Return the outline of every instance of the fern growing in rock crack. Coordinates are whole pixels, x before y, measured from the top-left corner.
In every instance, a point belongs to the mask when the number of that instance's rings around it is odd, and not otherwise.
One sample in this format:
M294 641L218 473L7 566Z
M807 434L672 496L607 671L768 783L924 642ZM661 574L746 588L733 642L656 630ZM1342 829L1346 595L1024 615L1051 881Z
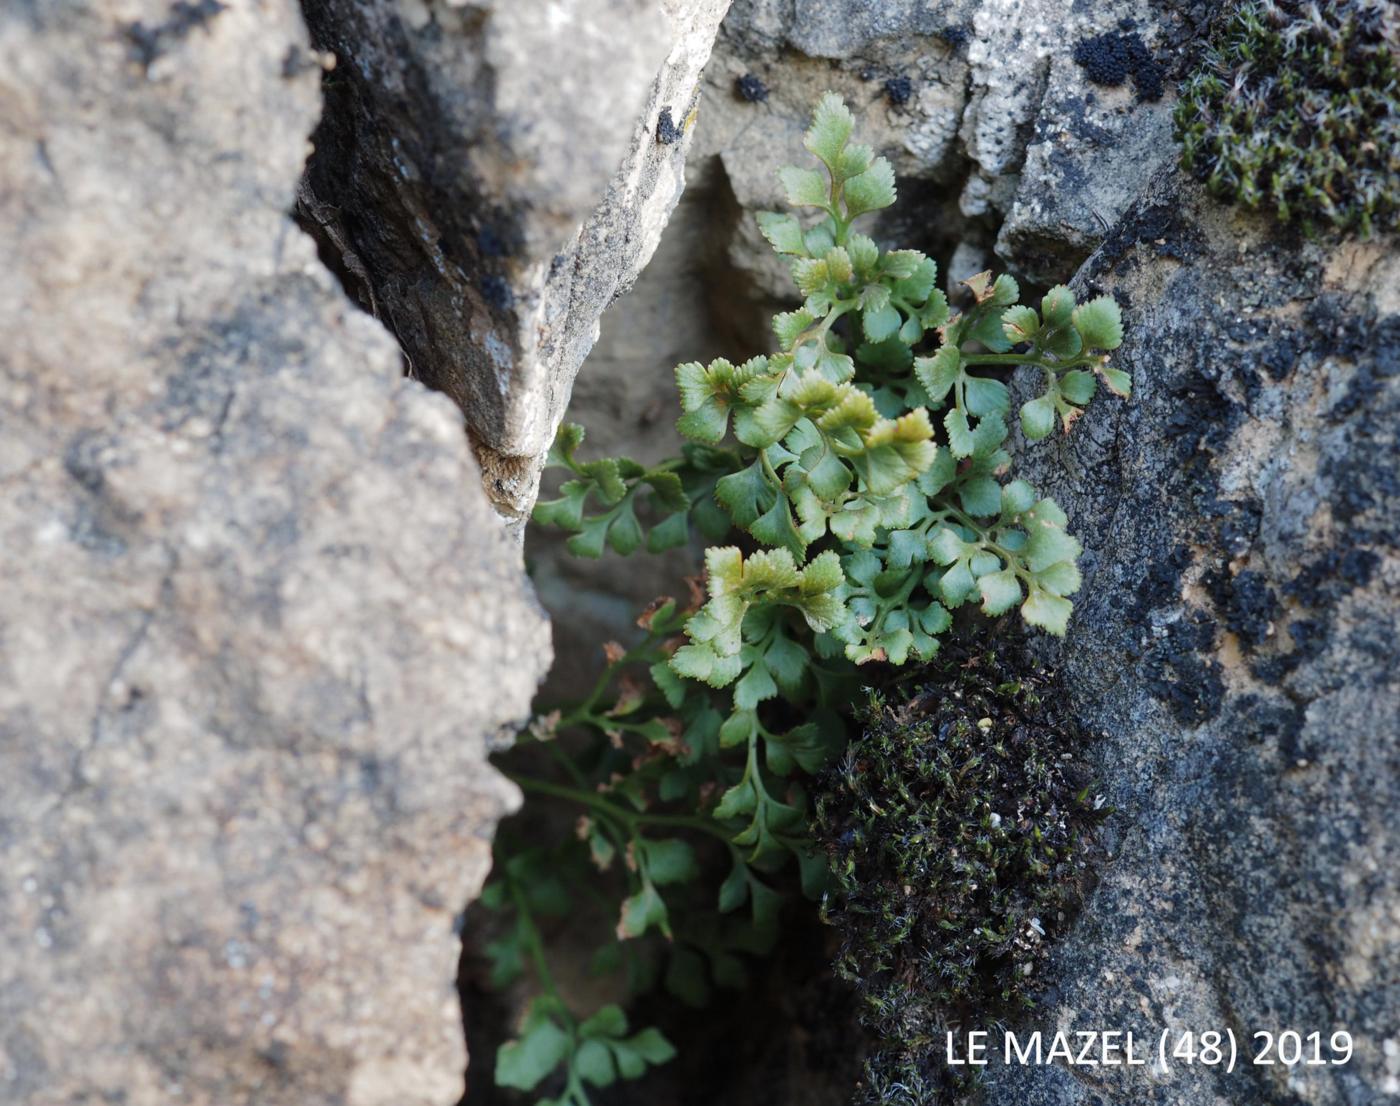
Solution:
M892 166L852 139L853 117L838 96L826 94L804 139L821 168L785 168L780 179L795 213L762 213L759 228L790 266L804 302L772 320L779 350L736 365L722 359L678 366L682 455L650 468L626 459L579 460L583 429L564 425L549 459L570 474L558 498L537 505L535 521L572 532L567 547L579 556L662 550L689 542L693 527L712 543L705 556L705 589L687 609L666 598L642 616L645 640L631 649L608 646L608 666L590 697L538 719L521 743L541 745L560 767L559 779L514 777L532 795L575 803L582 812L576 839L514 852L502 842L485 903L501 912L506 934L490 948L498 984L533 970L544 992L497 1060L497 1082L528 1091L555 1080L560 1106L585 1106L589 1091L669 1058L670 1046L652 1029L631 1036L616 1006L584 1019L570 1011L551 978L535 918L565 909L572 893L596 894L600 870L617 891L615 931L599 958L642 983L658 974L680 999L699 1003L712 987L742 984L745 956L763 952L775 939L780 898L773 875L794 857L807 895L819 895L828 877L825 858L808 847L808 803L801 779L826 767L846 743L844 723L863 664L929 660L958 607L976 602L990 616L1018 609L1027 624L1063 635L1080 581L1077 543L1059 506L1009 471L1010 393L1002 377L1018 365L1039 368L1043 386L1016 414L1028 442L1071 427L1100 385L1126 397L1130 378L1107 361L1123 337L1117 304L1106 296L1079 305L1067 287L1052 288L1037 307L1020 304L1016 281L984 272L966 281L972 304L956 314L936 285L937 265L916 250L883 250L853 224L896 201ZM650 956L637 950L647 934L660 934L665 944ZM564 732L583 735L582 745L555 739Z

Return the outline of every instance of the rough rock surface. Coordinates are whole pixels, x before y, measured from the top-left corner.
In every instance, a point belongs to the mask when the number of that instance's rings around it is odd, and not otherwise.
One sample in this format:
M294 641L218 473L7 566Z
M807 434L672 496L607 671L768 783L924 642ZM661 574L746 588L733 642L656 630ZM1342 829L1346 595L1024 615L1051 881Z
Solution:
M545 625L485 496L455 407L404 377L393 340L346 298L288 215L319 108L319 72L293 0L219 4L109 0L5 5L0 21L0 333L0 843L0 1102L19 1104L105 1102L223 1106L447 1106L460 1093L464 1055L454 978L458 947L453 918L484 877L493 826L517 795L483 760L491 734L523 715L548 655Z
M646 272L603 318L600 337L576 383L569 418L587 426L590 450L660 458L679 447L672 366L685 360L748 356L770 343L769 315L793 306L792 274L759 233L753 213L783 205L776 170L809 158L800 142L813 106L826 88L840 92L856 114L859 138L890 158L899 177L900 203L874 223L878 238L923 249L938 260L946 287L988 267L1012 270L1029 285L1068 280L1170 153L1170 98L1143 102L1131 81L1116 87L1095 86L1072 57L1077 43L1130 20L1164 66L1177 65L1201 16L1182 4L1119 1L1076 12L1045 0L962 0L940 5L904 0L735 0L723 23L702 83L692 145L686 163L687 189ZM660 562L633 556L623 574L611 552L600 562L579 562L548 534L530 540L530 560L546 606L569 615L556 623L561 661L550 677L559 691L594 678L600 642L633 634L634 612L657 594L672 594L701 562L698 552L677 551Z
M1118 811L1109 822L1111 861L1047 979L1051 998L1032 1019L1038 1027L1135 1028L1153 1043L1161 1030L1232 1029L1252 1057L1255 1031L1350 1032L1356 1055L1346 1066L1238 1065L1235 1071L1176 1063L1170 1070L993 1068L992 1102L1049 1104L1148 1103L1176 1106L1382 1103L1400 1092L1400 836L1392 813L1400 806L1400 679L1395 637L1400 604L1400 258L1396 242L1303 244L1285 228L1239 218L1174 173L1163 173L1078 275L1084 289L1111 292L1122 304L1127 337L1119 355L1136 379L1131 404L1095 403L1058 455L1032 452L1041 485L1061 502L1085 545L1085 583L1066 641L1054 652L1085 723L1106 734L1096 750L1104 796Z
M912 0L738 0L724 25L707 78L693 161L716 154L740 205L749 211L778 203L775 169L800 154L800 135L817 95L828 86L842 93L857 113L861 137L892 160L907 198L918 195L939 217L920 228L926 247L945 259L960 242L979 252L985 261L1039 283L1068 279L1170 153L1170 95L1152 100L1129 75L1113 87L1095 83L1073 57L1081 42L1131 26L1164 75L1179 67L1203 13L1169 0L1123 0L1072 9L1048 0L962 0L937 6ZM736 259L742 269L764 270L766 246L745 220ZM769 96L757 105L735 95L735 79L747 72L763 81Z
M566 406L577 369L597 337L599 315L648 262L681 191L699 78L729 0L499 0L466 6L451 0L305 0L314 40L338 58L306 183L305 213L359 290L361 301L397 334L417 378L453 397L463 408L492 501L509 518L520 519L533 505L543 458Z

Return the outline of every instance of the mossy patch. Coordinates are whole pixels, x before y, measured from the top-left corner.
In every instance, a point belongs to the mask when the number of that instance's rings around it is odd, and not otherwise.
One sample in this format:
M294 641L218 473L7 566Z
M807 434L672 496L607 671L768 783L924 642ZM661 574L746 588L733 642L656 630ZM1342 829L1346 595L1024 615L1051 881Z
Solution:
M835 968L859 989L863 1022L874 1038L856 1103L924 1106L956 1100L962 1082L940 1063L942 1032L949 1027L983 1028L1029 1007L1048 942L1065 929L1081 898L1088 874L1084 834L1098 819L1091 776L1081 759L1085 738L1061 706L1049 673L1006 645L974 651L951 648L913 680L873 696L863 715L864 732L825 780L816 799L817 837L828 852L838 887L825 904L826 917L839 931L842 944Z
M1206 182L1215 194L1252 208L1272 209L1284 221L1297 221L1308 229L1358 230L1365 235L1395 228L1400 220L1400 26L1394 5L1368 0L1257 0L1235 7L1195 73L1185 82L1175 116L1185 167Z

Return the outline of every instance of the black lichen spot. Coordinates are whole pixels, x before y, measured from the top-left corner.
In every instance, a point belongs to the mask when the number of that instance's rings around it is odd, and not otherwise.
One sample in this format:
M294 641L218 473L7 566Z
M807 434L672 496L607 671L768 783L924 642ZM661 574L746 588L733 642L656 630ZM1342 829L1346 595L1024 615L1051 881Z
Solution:
M969 32L963 28L949 25L942 28L938 33L939 37L952 48L956 49L965 45L969 39Z
M489 220L476 228L475 236L478 247L483 257L494 258L507 257L519 252L523 245L522 237L519 229L508 223L499 223Z
M1090 877L1085 835L1101 816L1090 797L1091 776L1079 760L1085 737L1062 708L1052 677L1008 644L989 651L951 645L925 670L917 690L897 698L874 694L862 718L864 730L835 769L822 779L816 797L816 840L828 855L837 884L823 911L842 939L835 970L858 987L862 1021L878 1042L867 1056L855 1103L940 1102L964 1082L940 1063L936 1045L942 1026L977 1025L1013 1015L1031 1005L1030 984L1051 940L1069 925Z
M1309 660L1315 658L1321 651L1326 642L1328 631L1327 625L1321 620L1311 619L1297 619L1289 625L1289 634L1293 641L1296 654L1300 660Z
M203 25L226 9L227 5L218 0L178 0L172 7L170 16L165 25L167 33L178 35L187 34L190 30Z
M684 133L683 128L677 126L674 122L669 107L663 107L660 112L655 132L656 142L665 145L673 144L681 139Z
M1144 665L1144 683L1153 697L1164 703L1178 721L1186 725L1198 725L1216 716L1224 700L1225 690L1221 667L1208 653L1214 648L1215 624L1203 611L1187 611L1164 628L1161 639L1156 642Z
M149 28L139 21L124 25L123 32L131 44L134 58L146 69L155 61L159 54L160 40L159 28Z
M480 279L480 287L484 300L494 310L500 312L506 312L512 309L515 303L514 293L509 284L503 277L495 274L487 274Z
M1244 409L1223 391L1219 377L1220 368L1203 366L1171 387L1172 407L1165 426L1169 440L1175 444L1178 458L1185 466L1203 468L1212 456L1222 454L1228 447L1230 437L1246 416Z
M1140 209L1130 212L1115 224L1095 255L1095 264L1101 271L1113 266L1133 248L1140 245L1149 249L1158 256L1169 257L1182 261L1191 260L1199 251L1199 233L1183 224L1179 205L1164 203L1154 203Z
M767 87L759 77L752 73L746 73L735 80L735 92L738 97L748 103L757 103L764 102L768 99L769 91Z
M1400 317L1375 318L1374 313L1349 312L1340 298L1323 292L1305 314L1310 330L1309 352L1318 357L1332 357L1352 363L1352 374L1342 395L1331 404L1325 414L1334 425L1345 425L1350 440L1367 443L1365 447L1331 452L1324 457L1320 472L1331 488L1333 516L1350 527L1349 541L1358 545L1394 545L1400 542L1400 515L1393 506L1400 497L1400 435L1396 435L1397 405L1393 380L1400 375Z
M1348 549L1342 556L1339 575L1342 581L1352 588L1362 588L1369 584L1380 564L1380 556L1370 549Z
M1260 354L1260 363L1273 381L1279 382L1287 378L1297 364L1299 357L1299 349L1296 341L1288 333L1274 341Z
M1271 736L1277 738L1280 755L1290 764L1295 764L1307 755L1300 739L1306 724L1306 706L1298 703L1273 704L1257 712L1254 721L1255 728L1265 736Z
M1320 356L1334 355L1363 365L1374 360L1377 374L1388 379L1400 372L1400 316L1392 315L1379 318L1371 311L1357 311L1350 296L1340 292L1320 291L1305 312L1305 321L1310 339L1309 350ZM1355 408L1347 407L1339 410L1334 408L1334 413L1351 414ZM1368 383L1367 392L1375 391Z
M1400 441L1393 439L1373 447L1370 452L1359 448L1347 456L1327 458L1321 470L1332 486L1332 509L1335 519L1351 524L1369 512L1374 512L1375 526L1384 532L1385 526L1383 505L1400 500Z
M1281 606L1263 576L1255 570L1246 569L1233 576L1223 565L1204 574L1203 582L1227 628L1236 635L1246 650L1258 647L1270 636L1274 624L1281 614Z
M1274 686L1281 684L1285 677L1296 668L1299 661L1296 653L1276 653L1268 656L1257 654L1250 657L1248 662L1251 673L1261 682L1267 685Z
M907 103L913 96L913 85L911 80L905 75L888 78L883 85L884 93L889 103L895 106L901 106Z
M295 43L288 46L281 65L280 72L283 79L293 79L309 69L321 69L315 57Z
M106 454L111 448L110 440L95 431L83 431L70 440L63 456L63 467L66 473L89 493L97 494L102 491L105 483Z
M1212 613L1184 605L1180 585L1181 575L1194 558L1186 545L1179 545L1169 553L1153 559L1138 590L1133 614L1143 628L1143 686L1184 725L1200 725L1218 714L1226 696L1222 669L1214 655L1217 625ZM1208 549L1223 547L1237 555L1247 551L1258 534L1260 506L1252 500L1232 501L1218 498L1218 480L1211 458L1227 448L1234 429L1247 416L1244 408L1228 396L1222 376L1229 377L1229 365L1204 363L1172 383L1170 412L1164 421L1164 439L1171 444L1177 466L1173 495L1190 508L1201 525L1189 540ZM1247 582L1244 606L1234 615L1248 635L1267 636L1269 619L1255 621L1256 598ZM1229 602L1234 594L1222 591L1223 601Z
M1122 86L1131 76L1139 102L1160 100L1164 90L1165 69L1152 55L1138 33L1133 31L1129 33L1108 32L1077 42L1073 52L1073 60L1085 70L1088 80L1099 85L1113 87Z
M1161 99L1164 89L1166 71L1163 65L1155 59L1137 34L1129 35L1129 52L1134 84L1137 91L1137 97L1140 102L1154 102Z
M163 23L150 27L139 21L127 23L121 29L130 43L136 60L144 67L148 67L159 57L168 41L185 38L193 29L202 26L226 9L227 5L219 0L179 0L171 6L169 17Z
M1279 742L1280 751L1290 763L1297 759L1299 747L1298 740L1306 722L1306 707L1298 703L1250 693L1241 696L1232 703L1233 728L1254 739L1272 738Z
M1345 550L1330 549L1303 565L1284 589L1289 596L1308 606L1324 606L1334 602L1350 592L1368 586L1380 564L1380 556L1373 551L1363 548L1349 548Z
M1123 45L1122 37L1112 32L1077 42L1073 54L1074 61L1086 70L1087 79L1096 84L1114 87L1121 86L1128 78L1128 65L1127 52Z
M1194 172L1218 197L1250 207L1272 209L1283 222L1298 220L1310 234L1321 226L1370 234L1400 225L1400 169L1394 156L1400 112L1400 59L1394 22L1385 5L1356 0L1254 0L1225 8L1230 14L1199 66L1184 85L1174 116L1185 168Z
M1219 528L1220 545L1230 557L1240 557L1249 551L1258 536L1262 517L1262 507L1257 500L1251 498L1240 501L1227 501L1225 505L1227 509L1222 512Z
M1184 546L1177 546L1169 555L1153 561L1137 589L1132 621L1143 624L1152 611L1173 604L1179 600L1180 578L1191 561L1190 550Z

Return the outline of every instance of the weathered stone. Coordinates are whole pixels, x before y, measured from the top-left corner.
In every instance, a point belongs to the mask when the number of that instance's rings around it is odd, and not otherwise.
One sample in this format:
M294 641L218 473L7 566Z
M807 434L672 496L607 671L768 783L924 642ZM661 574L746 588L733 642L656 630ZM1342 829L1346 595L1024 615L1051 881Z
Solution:
M936 224L923 226L920 245L944 256L959 245L995 254L1014 274L1044 284L1068 279L1170 153L1170 95L1150 99L1131 81L1117 87L1094 86L1073 57L1079 42L1129 21L1163 73L1186 52L1193 23L1171 3L1123 2L1079 14L1047 0L976 0L931 8L926 4L828 0L785 4L767 0L739 0L725 22L707 80L693 160L717 154L739 205L749 212L778 204L775 169L802 156L799 139L814 101L826 87L841 92L856 113L862 139L891 160L906 192L935 190L916 202L939 212ZM783 277L749 219L739 222L733 261L776 295ZM735 77L751 71L761 75L770 96L759 107L733 93ZM961 217L950 218L950 189Z
M460 1092L464 1055L454 978L458 948L453 919L485 875L491 831L517 794L484 760L491 734L522 716L548 656L546 633L511 544L484 498L456 408L404 377L393 340L346 299L288 215L317 111L319 72L294 3L105 2L8 5L0 17L0 331L0 789L0 1100L18 1104L101 1101L277 1106L447 1106Z
M1178 174L1163 173L1079 273L1082 289L1112 292L1123 306L1126 340L1116 357L1136 378L1131 403L1094 403L1061 451L1030 451L1031 475L1063 505L1085 546L1085 581L1065 643L1052 651L1085 722L1106 735L1094 748L1104 799L1117 811L1107 824L1110 860L1073 933L1056 954L1036 1026L1134 1029L1154 1047L1160 1031L1234 1030L1241 1056L1235 1071L1174 1061L1166 1076L1147 1069L991 1069L996 1103L1320 1104L1377 1103L1400 1091L1394 1057L1400 1037L1400 836L1391 813L1400 803L1400 690L1394 629L1400 619L1400 258L1394 240L1369 244L1305 243L1217 205ZM1356 1041L1351 1063L1254 1066L1255 1031L1321 1033L1325 1058L1333 1031L1346 1030Z
M930 33L879 39L861 31L862 19L837 19L820 24L784 21L762 4L740 0L724 23L715 55L707 69L691 163L691 176L734 197L741 217L711 231L727 236L728 263L739 279L749 281L770 310L793 296L791 274L757 230L753 213L785 204L776 174L783 165L805 163L809 156L800 143L815 103L828 88L841 94L856 115L859 139L890 159L906 190L947 189L959 182L965 163L956 142L966 96L967 64L949 43ZM762 76L769 94L762 103L750 103L735 93L735 81L750 71ZM923 226L916 230L916 238L930 242L948 239L947 228ZM902 14L892 8L880 18L919 24L924 18L912 9ZM892 97L885 85L907 80L907 98ZM879 224L893 233L900 214L894 213ZM820 41L820 57L802 52L802 43L815 50L812 34Z
M1013 193L995 244L996 253L1022 277L1043 285L1059 282L1088 256L1161 166L1173 162L1177 153L1172 137L1171 100L1143 101L1131 87L1095 87L1086 81L1084 70L1064 52L1053 57Z
M863 139L891 158L907 188L961 189L964 219L920 227L919 244L944 254L963 241L1037 280L1065 279L1095 245L1161 157L1165 112L1110 90L1097 110L1082 106L1089 86L1070 58L1076 38L1097 31L1108 14L1096 13L1093 24L1047 3L874 4L861 0L741 0L727 20L691 127L700 74L725 3L677 0L668 11L669 29L645 18L640 0L616 0L583 20L575 13L543 30L531 4L454 8L440 1L407 9L390 1L307 0L316 42L340 57L308 181L306 217L325 226L365 304L398 335L416 375L462 404L497 509L519 518L534 500L540 460L567 403L576 370L597 335L598 316L647 263L681 187L685 153L694 132L695 177L722 171L714 187L730 191L744 213L729 232L730 263L765 304L788 293L789 277L758 234L751 213L780 203L775 169L802 156L800 138L813 102L828 86L844 93L858 113ZM760 74L770 95L758 103L735 95L734 80L751 71ZM625 151L598 121L635 116L644 106ZM1113 18L1137 13L1149 38L1166 15L1126 4ZM571 70L597 75L586 94L555 79ZM1102 150L1063 139L1069 125L1101 142ZM623 162L596 211L588 212L619 156ZM540 141L539 134L588 134L588 142ZM549 69L517 64L526 56L552 58ZM612 35L579 34L583 24L614 29ZM999 238L990 218L1006 215ZM1076 189L1092 174L1092 195ZM1075 188L1046 187L1072 178Z
M440 0L407 6L394 0L306 0L314 39L339 58L308 176L308 219L325 227L332 251L366 275L361 300L397 334L416 377L451 396L463 408L491 498L501 512L519 521L533 504L543 458L566 406L576 371L597 336L599 315L647 263L680 192L699 75L729 0L610 0L606 3L509 0L463 6Z

